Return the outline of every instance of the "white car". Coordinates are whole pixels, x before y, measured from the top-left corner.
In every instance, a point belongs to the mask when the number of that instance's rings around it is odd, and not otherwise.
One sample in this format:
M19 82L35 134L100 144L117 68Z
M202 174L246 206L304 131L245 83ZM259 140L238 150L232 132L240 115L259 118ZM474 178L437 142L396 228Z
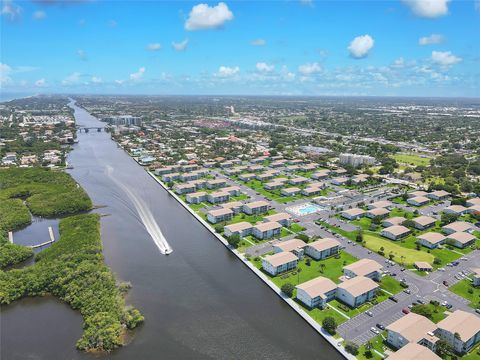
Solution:
M372 327L370 330L374 333L378 335L380 333L379 330L375 329L377 328Z
M371 311L367 311L366 314L371 317L373 317L373 313Z

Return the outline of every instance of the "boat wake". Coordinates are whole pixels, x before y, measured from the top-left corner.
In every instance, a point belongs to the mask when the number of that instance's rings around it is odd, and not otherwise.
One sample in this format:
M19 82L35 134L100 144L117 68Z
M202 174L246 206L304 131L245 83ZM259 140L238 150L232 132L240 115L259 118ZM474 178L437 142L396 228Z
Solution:
M111 166L107 166L106 171L107 175L113 180L113 182L121 188L132 202L138 214L140 219L147 231L162 254L170 254L173 250L168 243L161 230L154 218L150 210L144 201L140 198L131 190L120 181L112 175L113 173L113 169Z

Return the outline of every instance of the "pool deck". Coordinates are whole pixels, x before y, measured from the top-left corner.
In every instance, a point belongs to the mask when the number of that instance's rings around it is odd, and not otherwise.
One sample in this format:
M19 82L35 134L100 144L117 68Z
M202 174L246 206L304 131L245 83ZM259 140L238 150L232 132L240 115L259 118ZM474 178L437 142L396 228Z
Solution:
M285 212L286 211L293 215L298 216L304 216L314 214L321 211L325 210L324 208L318 205L308 202L306 203L300 204L299 205L295 205L285 208ZM309 211L303 211L302 213L302 210L311 209L310 208L313 210Z

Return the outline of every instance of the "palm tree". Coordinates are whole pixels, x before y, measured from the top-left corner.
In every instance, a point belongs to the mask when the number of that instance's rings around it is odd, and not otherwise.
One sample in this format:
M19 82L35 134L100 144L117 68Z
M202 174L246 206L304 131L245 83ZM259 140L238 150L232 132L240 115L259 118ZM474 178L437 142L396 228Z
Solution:
M297 284L299 284L299 279L300 273L302 270L303 269L299 268L297 270Z

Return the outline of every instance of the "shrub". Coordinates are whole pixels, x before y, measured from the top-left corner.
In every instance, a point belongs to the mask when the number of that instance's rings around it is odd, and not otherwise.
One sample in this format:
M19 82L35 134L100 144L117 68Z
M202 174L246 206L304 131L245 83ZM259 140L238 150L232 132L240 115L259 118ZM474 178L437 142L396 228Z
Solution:
M281 291L286 295L291 298L293 296L293 292L295 288L293 284L289 283L286 283L281 286Z

